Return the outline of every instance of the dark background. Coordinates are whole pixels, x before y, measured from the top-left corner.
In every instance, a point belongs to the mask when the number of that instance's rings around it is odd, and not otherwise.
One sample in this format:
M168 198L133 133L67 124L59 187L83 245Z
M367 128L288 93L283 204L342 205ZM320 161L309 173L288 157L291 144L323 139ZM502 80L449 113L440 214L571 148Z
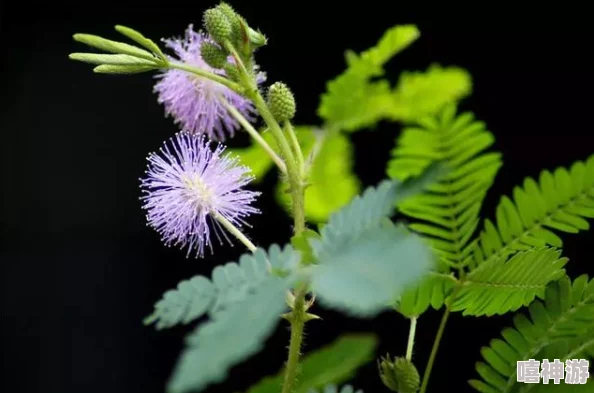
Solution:
M178 129L166 118L151 91L154 81L150 75L123 77L93 75L90 65L68 61L67 54L86 49L70 39L74 32L86 32L117 39L113 24L129 25L154 39L182 34L189 22L200 26L201 12L215 3L196 1L190 2L136 3L80 2L76 5L19 3L3 4L0 11L1 47L0 163L1 182L0 247L2 306L2 372L0 390L6 392L90 393L95 392L161 392L182 345L187 327L158 332L141 324L163 292L196 273L208 274L215 265L234 260L244 249L218 247L215 255L204 260L186 260L182 251L163 247L154 232L146 227L139 200L138 178L145 168L145 157ZM315 111L326 81L344 70L343 51L348 48L360 51L374 44L386 28L399 23L418 23L422 38L388 65L389 75L395 81L400 70L425 69L431 62L465 67L472 73L475 85L473 97L465 100L462 108L474 111L497 136L496 149L504 153L504 165L485 203L484 212L490 217L500 194L508 193L527 176L538 176L540 169L566 166L593 153L591 108L594 83L589 59L592 35L580 18L585 8L548 9L541 3L538 10L451 7L441 10L420 2L408 8L393 2L367 1L358 5L337 7L325 2L231 2L251 23L270 37L269 46L258 53L258 60L271 82L281 80L292 86L298 101L298 124L318 124ZM465 380L475 377L474 364L479 358L479 349L511 322L511 315L489 319L464 317L454 314L446 331L429 391L470 391ZM318 309L325 321L310 323L305 350L317 348L347 331L374 331L381 337L380 353L404 354L408 325L395 313L386 313L374 320L356 320ZM356 170L365 185L374 185L384 177L385 164L400 127L383 123L376 131L356 133ZM277 372L285 358L288 331L283 323L270 339L265 351L234 369L228 383L211 387L211 391L242 391L266 374ZM287 242L290 222L267 193L258 202L264 214L251 220L255 228L248 233L259 245ZM569 274L594 273L593 262L587 251L594 238L591 232L564 236ZM430 311L419 320L415 360L422 372L441 314ZM353 384L370 392L383 391L373 362L360 370ZM275 180L272 173L258 189L269 192Z

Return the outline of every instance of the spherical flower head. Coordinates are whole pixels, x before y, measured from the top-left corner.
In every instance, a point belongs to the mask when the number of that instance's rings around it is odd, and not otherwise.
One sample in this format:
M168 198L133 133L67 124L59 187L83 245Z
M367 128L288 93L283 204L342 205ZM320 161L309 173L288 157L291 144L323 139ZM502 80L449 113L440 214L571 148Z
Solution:
M222 99L237 109L249 121L254 121L255 109L250 101L227 87L208 79L182 70L170 69L158 75L159 80L155 85L154 89L158 96L159 103L163 104L167 115L173 117L182 130L192 134L206 134L210 139L223 142L228 137L233 137L235 132L239 128L239 124L228 112ZM184 39L176 38L164 40L166 46L174 51L178 59L174 59L197 68L226 77L225 69L216 69L208 65L202 57L201 48L204 43L214 44L213 40L204 33L194 31L191 24L186 31ZM258 72L255 64L254 71L257 75L257 83L262 83L266 78L264 73ZM234 60L230 55L228 61L233 64Z
M216 217L220 216L239 228L245 224L244 220L248 215L261 213L251 205L260 193L243 189L253 178L249 173L249 168L239 165L237 158L223 153L225 149L220 143L214 149L204 135L195 135L184 132L180 132L161 148L159 152L149 155L146 175L141 181L143 207L147 212L148 225L155 229L161 236L166 246L178 246L187 248L187 256L194 252L196 257L203 257L206 246L212 251L211 227L221 243L220 233L230 242L229 238Z

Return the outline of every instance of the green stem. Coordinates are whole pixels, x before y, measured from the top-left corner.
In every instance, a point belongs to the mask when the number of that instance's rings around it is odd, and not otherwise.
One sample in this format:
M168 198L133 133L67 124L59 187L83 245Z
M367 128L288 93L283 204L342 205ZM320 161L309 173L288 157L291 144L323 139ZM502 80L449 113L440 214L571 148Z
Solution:
M256 108L266 123L276 139L287 167L287 175L292 196L294 223L294 231L296 235L301 233L305 228L304 197L304 183L299 170L297 162L294 157L292 150L287 140L278 123L270 111L259 91L256 90L251 92L250 96Z
M208 79L221 84L240 94L244 94L244 89L238 84L224 77L201 69L187 64L176 62L171 62L167 65L171 68L183 70Z
M282 393L292 393L294 389L296 380L304 329L306 312L305 307L305 291L299 291L295 297L294 308L289 318L291 326L291 332L288 358L286 366Z
M297 165L299 169L302 180L304 176L304 158L302 150L293 127L290 121L286 121L284 125L285 131L289 135L291 143L292 143L295 155L296 155Z
M256 251L257 247L236 227L229 221L224 217L218 213L214 212L213 217L226 229L240 241L252 252Z
M418 317L411 317L410 320L410 325L409 334L406 353L406 359L411 362L412 357L412 353L414 345L414 340L416 332L417 318Z
M258 132L237 109L228 103L225 99L221 97L221 101L228 111L243 127L250 135L270 156L279 168L282 173L286 174L287 170L285 164L272 148L262 137Z
M419 393L425 393L427 388L428 382L440 343L442 337L450 314L450 308L448 304L442 317L433 345L427 365L424 373L422 382L421 387Z

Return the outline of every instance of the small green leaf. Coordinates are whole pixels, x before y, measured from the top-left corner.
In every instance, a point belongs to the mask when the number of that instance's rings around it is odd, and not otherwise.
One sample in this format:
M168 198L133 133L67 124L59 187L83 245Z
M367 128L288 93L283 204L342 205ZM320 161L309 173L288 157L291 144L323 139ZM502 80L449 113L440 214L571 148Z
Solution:
M88 63L102 65L102 64L111 65L145 66L155 67L155 62L124 54L106 54L84 53L73 53L69 55L70 59Z
M104 51L117 54L126 54L154 62L156 59L154 55L147 51L128 44L105 39L96 35L84 34L76 34L72 37L77 41L98 49L104 50Z
M97 66L92 70L97 73L114 74L134 74L152 71L159 68L155 66L143 65L114 65L105 64Z
M159 57L167 64L168 60L159 47L151 40L145 37L140 33L130 28L119 25L114 26L117 31L141 45L155 54Z
M371 83L370 78L382 76L384 72L382 66L395 55L407 47L419 37L419 31L415 25L402 25L393 27L386 32L375 46L358 55L351 51L347 51L345 55L348 67L343 73L327 84L326 92L322 95L318 111L318 115L333 126L346 131L352 131L371 126L386 116L393 104L393 96L389 82L385 80Z
M397 121L411 122L425 116L435 114L446 105L456 102L470 94L472 89L472 80L470 75L466 70L456 67L448 67L444 68L434 63L426 72L406 72L401 74L400 79L393 94L393 102L390 108L388 117L392 120Z
M302 256L301 263L305 265L312 264L316 261L312 251L311 246L309 242L310 239L315 238L319 239L320 237L319 233L310 229L305 229L301 234L293 236L291 239L291 243L295 248L297 250L301 252Z
M362 334L348 334L341 337L329 345L306 355L300 363L300 373L294 393L306 393L311 389L321 388L328 384L339 384L351 378L357 368L365 364L372 359L377 343L377 339L374 335ZM281 371L277 375L266 377L250 388L247 393L277 393L282 386L285 372Z

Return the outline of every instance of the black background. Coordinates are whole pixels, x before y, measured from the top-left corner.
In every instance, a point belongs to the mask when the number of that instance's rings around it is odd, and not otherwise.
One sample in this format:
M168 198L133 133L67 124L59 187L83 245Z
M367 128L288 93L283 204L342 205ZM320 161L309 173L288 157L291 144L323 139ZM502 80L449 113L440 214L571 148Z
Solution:
M121 77L94 75L88 65L68 61L67 54L86 49L71 40L72 33L85 32L116 38L115 24L129 25L154 39L182 34L188 23L200 24L201 12L214 3L195 1L133 4L98 2L63 4L3 3L0 14L1 70L1 211L0 218L2 315L2 373L0 389L5 392L89 393L94 392L161 392L182 345L185 327L159 332L141 322L164 291L196 273L208 274L215 265L235 259L243 249L218 247L215 255L204 260L185 260L183 251L162 247L155 233L146 227L139 201L138 178L145 168L145 157L178 129L166 118L151 91L154 80L148 75ZM568 165L593 153L591 108L594 83L589 59L592 35L580 18L585 8L548 9L540 3L538 11L453 5L441 10L419 2L406 7L395 2L368 1L339 7L325 2L236 2L230 3L270 38L268 47L260 51L257 59L271 82L281 80L292 86L298 102L297 124L318 124L315 111L326 81L344 70L343 50L361 51L374 44L386 28L399 23L418 23L423 37L388 65L389 77L395 81L401 70L425 69L431 62L465 67L474 75L474 94L461 105L485 121L497 139L494 148L504 153L504 164L484 205L484 214L491 217L499 195L508 193L527 176L537 176L541 169ZM454 314L446 331L429 391L470 391L465 381L475 376L474 364L479 358L479 349L511 322L511 317L475 318ZM309 324L305 350L314 349L349 331L374 331L381 337L380 353L403 354L408 330L407 322L394 313L383 314L374 320L355 320L316 308L325 320ZM377 130L355 134L357 172L364 185L373 185L384 177L386 160L400 127L384 122ZM285 360L288 331L283 323L269 340L265 351L233 369L228 383L211 387L211 391L242 391L266 374L276 372ZM250 235L259 245L287 242L291 223L269 195L276 175L272 174L257 188L267 193L257 203L264 215L254 218ZM587 250L594 240L592 233L564 235L569 274L594 273L593 261ZM419 320L415 360L423 370L441 314L430 311ZM370 392L382 390L373 362L360 370L353 384ZM246 142L240 137L232 146Z

